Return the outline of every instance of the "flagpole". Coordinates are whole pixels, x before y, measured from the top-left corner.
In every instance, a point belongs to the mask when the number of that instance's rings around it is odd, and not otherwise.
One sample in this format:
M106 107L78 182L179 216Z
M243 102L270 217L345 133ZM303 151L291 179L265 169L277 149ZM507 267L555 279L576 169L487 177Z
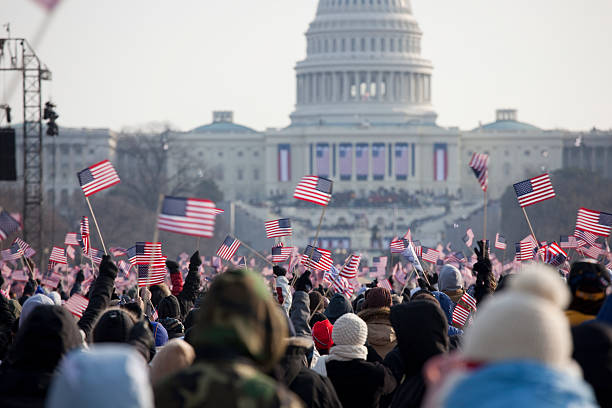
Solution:
M321 211L320 219L318 224L313 242L309 256L308 263L306 270L310 270L312 255L318 243L318 239L320 232L320 230L322 225L322 221L324 217L326 210L327 206L323 206L322 213Z
M274 266L274 263L267 259L263 256L257 251L252 248L242 241L240 241L243 246L252 252L266 262L271 265ZM237 239L235 236L234 239Z
M26 265L28 269L30 272L32 279L34 279L34 273L31 267L27 261L25 257L25 255L21 255L23 256L20 258L22 262L22 264ZM22 266L23 268L23 265Z
M526 212L525 207L521 207L529 227L532 235L536 242L537 247L539 248L540 245L539 242L536 237L530 221Z
M487 190L485 189L483 193L484 193L484 217L483 236L483 240L486 241L487 231Z
M159 220L159 215L163 203L164 195L160 193L158 199L157 209L155 213L157 217L155 228L153 236L153 243L157 243L159 236L159 230L158 226ZM152 247L151 251L148 271L147 276L147 285L146 283L147 290L150 286L150 282L151 272L154 256L155 256L153 248Z
M87 203L93 219L103 247L105 254L107 253L106 247L103 238L94 212L91 205L89 198L85 195L85 199Z

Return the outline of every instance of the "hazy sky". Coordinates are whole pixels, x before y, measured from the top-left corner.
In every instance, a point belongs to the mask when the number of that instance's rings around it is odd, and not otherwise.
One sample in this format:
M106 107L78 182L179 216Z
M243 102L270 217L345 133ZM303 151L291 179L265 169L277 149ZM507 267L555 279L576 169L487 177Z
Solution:
M45 36L37 48L38 54L53 72L53 80L45 89L58 107L60 126L110 127L116 130L153 121L168 121L183 131L210 122L213 110L234 110L236 122L259 129L287 126L295 100L294 64L305 56L305 31L315 15L317 0L63 0L53 16ZM605 129L612 128L612 0L413 0L413 10L424 32L423 55L434 62L433 103L439 115L438 124L470 129L482 122L493 121L495 108L510 107L519 109L519 119L546 128L589 129L594 126ZM0 0L0 25L10 21L13 36L33 37L45 17L44 11L31 0ZM8 77L0 78L0 99L6 93ZM20 105L20 90L10 103Z

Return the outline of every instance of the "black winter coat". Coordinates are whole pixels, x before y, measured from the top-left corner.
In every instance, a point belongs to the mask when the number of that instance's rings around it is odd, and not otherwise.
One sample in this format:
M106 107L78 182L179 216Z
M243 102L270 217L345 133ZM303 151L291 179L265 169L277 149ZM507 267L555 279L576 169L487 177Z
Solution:
M201 279L198 267L193 266L190 264L188 273L185 279L182 291L176 296L180 307L180 320L183 321L191 309L193 309L201 283Z
M396 387L396 381L390 370L380 363L374 363L359 359L355 359L347 361L327 360L326 365L327 376L329 377L343 406L347 408L379 408L381 397L391 393Z
M114 282L117 276L118 270L116 266L110 261L110 256L104 254L99 270L99 275L93 283L90 293L89 303L81 318L78 323L79 327L85 334L88 340L92 329L98 317L110 304L111 297L114 289Z

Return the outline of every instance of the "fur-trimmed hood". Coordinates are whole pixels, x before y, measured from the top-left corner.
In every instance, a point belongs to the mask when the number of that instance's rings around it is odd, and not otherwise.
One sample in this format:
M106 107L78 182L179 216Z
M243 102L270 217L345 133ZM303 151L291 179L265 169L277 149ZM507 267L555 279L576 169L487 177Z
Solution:
M380 308L370 308L359 311L358 316L365 321L368 327L368 342L383 359L389 351L393 349L397 343L396 333L390 322L390 308L386 307Z

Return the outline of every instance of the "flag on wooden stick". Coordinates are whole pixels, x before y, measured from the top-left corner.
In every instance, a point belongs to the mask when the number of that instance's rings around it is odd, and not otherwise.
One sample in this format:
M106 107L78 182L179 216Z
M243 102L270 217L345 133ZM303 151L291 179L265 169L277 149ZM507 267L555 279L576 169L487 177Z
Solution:
M114 168L108 159L93 165L81 171L77 174L80 186L85 196L88 197L96 193L119 183L120 180Z

